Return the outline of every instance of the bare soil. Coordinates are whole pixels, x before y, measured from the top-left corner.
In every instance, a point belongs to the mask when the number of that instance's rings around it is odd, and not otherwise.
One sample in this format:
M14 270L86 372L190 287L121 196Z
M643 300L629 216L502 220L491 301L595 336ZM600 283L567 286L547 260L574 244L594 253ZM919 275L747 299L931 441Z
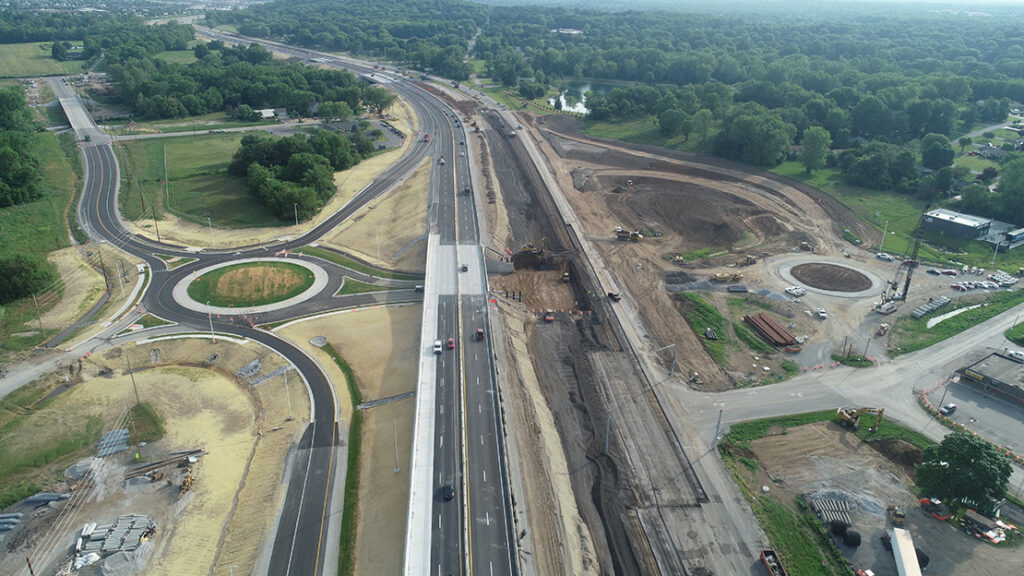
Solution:
M870 279L862 273L847 267L824 263L807 263L794 266L790 271L793 276L802 283L808 286L824 290L840 292L858 292L870 288L872 284Z
M32 545L37 570L61 557L75 530L87 521L109 522L122 513L144 513L157 521L159 531L137 563L143 574L228 573L228 563L247 573L252 571L264 536L278 508L266 504L283 499L280 481L285 452L308 421L308 400L303 389L292 388L292 402L298 416L288 422L282 384L270 381L252 389L236 378L235 371L256 358L262 362L261 374L279 368L284 362L260 346L192 339L180 339L151 343L143 347L114 348L87 358L73 388L61 393L37 413L28 415L26 432L39 439L50 433L78 433L82 427L73 423L75 417L98 416L106 421L117 417L134 399L133 388L165 418L166 438L141 449L144 458L153 461L172 451L199 447L209 452L194 469L194 488L179 501L177 486L163 482L127 488L121 481L133 451L109 457L94 486L78 488L82 491L60 513L72 515L59 523L56 510L43 518L12 545ZM9 555L0 569L6 573L23 567L24 552ZM121 371L129 354L136 369L135 382ZM49 466L60 471L71 462L56 461ZM67 489L56 481L45 487L54 491ZM170 469L169 480L180 481L179 475ZM44 559L54 544L61 550ZM68 373L63 369L54 379ZM16 565L5 564L12 557ZM30 424L39 419L41 427Z

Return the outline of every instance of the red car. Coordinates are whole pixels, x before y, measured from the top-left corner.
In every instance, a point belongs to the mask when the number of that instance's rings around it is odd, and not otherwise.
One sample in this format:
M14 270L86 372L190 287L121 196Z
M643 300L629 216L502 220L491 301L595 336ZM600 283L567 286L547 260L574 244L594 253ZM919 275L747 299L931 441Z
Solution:
M447 341L447 348L450 350L455 348L455 342L454 338L449 338Z
M951 288L955 290L963 292L968 290L965 286L958 284L951 284L950 287Z
M477 329L475 333L476 340L480 341L484 340L484 338L485 334L483 329L481 328L482 329Z

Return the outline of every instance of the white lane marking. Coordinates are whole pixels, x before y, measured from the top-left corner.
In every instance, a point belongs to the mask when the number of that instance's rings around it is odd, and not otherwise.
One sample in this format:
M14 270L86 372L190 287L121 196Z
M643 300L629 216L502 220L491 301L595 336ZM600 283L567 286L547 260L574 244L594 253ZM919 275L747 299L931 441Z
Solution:
M438 517L438 529L442 528L441 527L441 514L439 514Z
M486 470L483 470L483 481L485 482L487 481Z
M444 443L444 437L442 434L440 437L440 447L443 447Z
M490 572L490 576L493 576L493 562L491 561L489 561Z
M478 404L478 413L482 413L482 408L480 404Z
M482 434L480 436L480 441L481 445L484 445L484 438Z
M479 377L476 377L476 385L479 385L480 383Z
M478 360L478 355L475 351L474 354L474 360Z
M443 415L444 413L444 406L442 403L440 406L440 414Z
M486 520L486 525L488 526L490 525L489 512L486 512L485 516Z

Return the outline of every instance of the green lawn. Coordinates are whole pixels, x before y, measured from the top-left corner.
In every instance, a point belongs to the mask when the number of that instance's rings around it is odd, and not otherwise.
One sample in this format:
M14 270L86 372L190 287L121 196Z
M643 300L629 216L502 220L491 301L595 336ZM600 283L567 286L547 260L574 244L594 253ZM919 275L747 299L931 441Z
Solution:
M389 290L400 289L395 287L381 286L362 282L345 277L343 285L334 296L339 296L363 293L385 291Z
M294 250L296 252L323 259L343 267L359 272L381 278L404 280L415 280L422 279L423 275L412 275L372 268L336 252L322 248L313 246L307 246Z
M893 325L890 334L890 347L887 354L891 357L926 348L938 342L954 336L1011 308L1024 302L1024 291L1018 289L1013 291L1002 291L990 294L984 298L985 305L961 313L937 324L931 328L927 328L927 321L934 316L945 314L954 310L952 304L920 319L914 319L909 316L900 316ZM977 303L983 299L973 296L961 296L960 307Z
M27 77L53 75L64 75L80 73L84 61L78 60L59 62L51 57L51 43L34 43L8 44L0 44L0 77Z
M962 166L976 173L980 173L987 167L998 167L998 163L978 156L973 156L964 155L954 158L954 164L958 166Z
M208 114L178 119L164 119L138 122L134 122L130 127L122 124L104 126L106 132L118 135L129 135L154 133L176 133L195 132L200 135L207 134L209 130L244 127L271 125L280 123L276 120L264 121L240 121L222 112L217 112Z
M163 60L169 63L174 63L187 65L197 61L193 51L191 50L183 50L179 51L166 51L158 53L153 57L155 58Z
M281 225L285 224L249 195L242 180L228 175L226 169L243 135L239 133L227 133L122 142L118 147L118 157L122 164L122 192L119 197L122 214L129 219L152 218L154 205L159 216L165 209L187 220L205 225L209 217L217 228L238 228ZM164 153L166 147L168 181L165 194L164 177ZM145 198L146 210L144 216L139 195L139 185ZM138 178L137 184L132 176Z

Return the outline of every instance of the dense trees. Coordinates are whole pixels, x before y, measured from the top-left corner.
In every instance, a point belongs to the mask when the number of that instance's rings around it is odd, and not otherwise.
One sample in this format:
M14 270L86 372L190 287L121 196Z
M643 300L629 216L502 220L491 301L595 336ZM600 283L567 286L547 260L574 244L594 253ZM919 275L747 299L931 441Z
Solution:
M922 463L916 466L916 481L926 495L952 501L968 499L984 507L1003 497L1012 471L1010 460L989 442L968 432L956 431L946 436L940 444L928 448L924 451Z
M955 156L955 152L947 137L941 134L929 134L922 139L920 146L922 159L922 165L933 170L938 170L944 167L951 165Z
M805 130L801 144L800 161L808 173L825 166L826 157L829 151L831 143L831 137L826 129L817 126L813 126Z
M258 5L246 10L209 12L206 19L209 25L234 24L243 35L277 39L307 47L385 57L390 60L437 73L456 80L468 80L470 69L463 59L470 39L479 26L486 22L488 8L471 2L444 0L402 0L383 6L375 0L289 0Z
M21 88L13 87L0 90L0 208L22 203L39 197L42 192L39 184L38 161L35 155L32 134L34 130Z
M39 256L23 253L19 253L0 259L0 305L6 304L31 295L44 289L57 278L56 266Z
M317 103L326 102L347 105L349 112L362 110L364 104L378 111L386 110L394 101L395 96L383 88L359 82L354 75L346 71L328 70L274 60L266 49L256 44L245 47L227 47L213 44L202 59L188 65L170 63L147 57L134 58L111 65L111 72L119 81L119 91L134 113L143 118L181 117L228 110L238 117L251 116L250 110L271 107L284 107L296 114L309 115Z
M299 134L286 138L276 139L270 136L246 134L228 169L229 174L246 178L248 190L282 220L287 220L296 215L302 219L307 219L317 213L335 193L333 171L347 169L359 162L362 154L368 154L373 146L364 138L359 138L363 149L347 137L336 132L317 130L308 135Z

